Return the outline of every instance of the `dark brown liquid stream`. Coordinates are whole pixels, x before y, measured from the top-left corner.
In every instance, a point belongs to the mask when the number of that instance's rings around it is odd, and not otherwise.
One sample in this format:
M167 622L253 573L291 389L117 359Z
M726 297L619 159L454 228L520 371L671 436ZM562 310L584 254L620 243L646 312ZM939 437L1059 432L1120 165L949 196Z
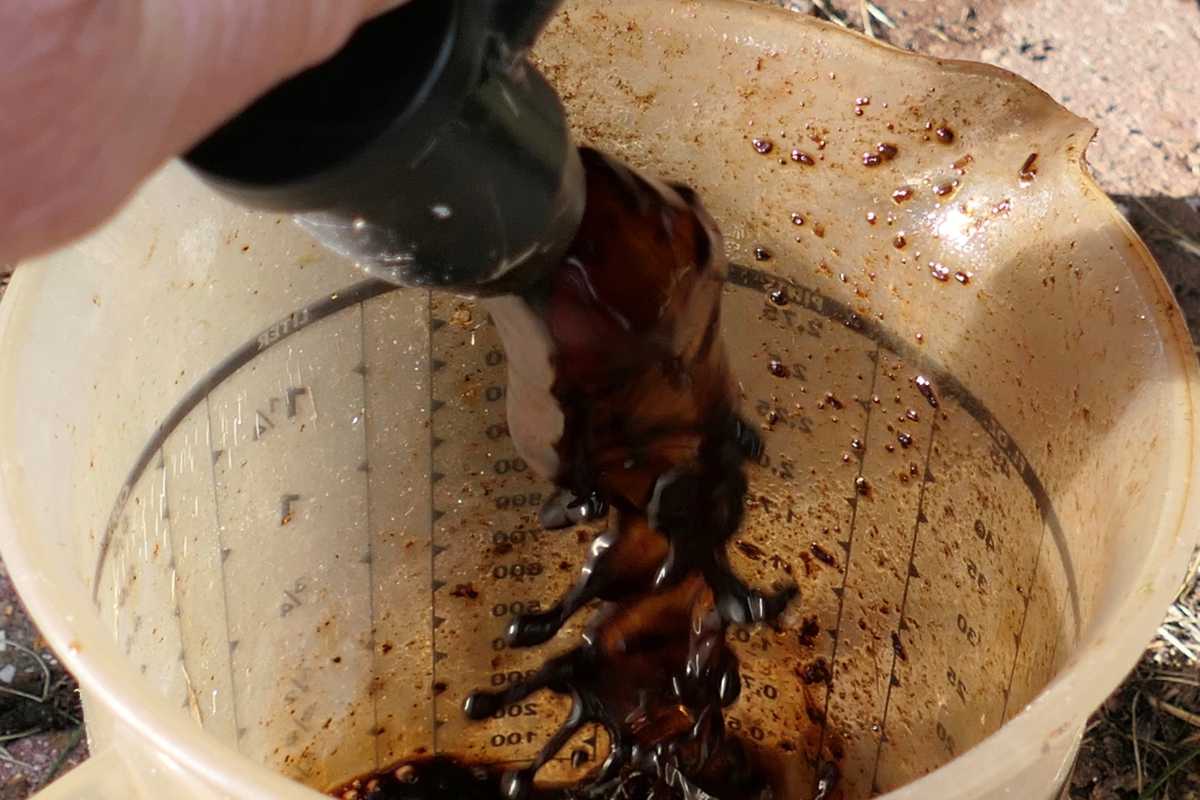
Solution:
M734 575L726 558L726 545L742 523L747 482L742 463L761 454L762 442L737 414L733 383L719 332L721 299L727 266L719 234L690 188L655 185L595 151L583 150L589 194L582 226L562 265L526 292L521 299L549 337L553 403L562 412L563 432L553 446L559 492L541 512L543 526L562 527L604 517L608 529L594 541L578 583L545 613L516 617L506 630L510 646L531 648L549 641L585 604L602 601L578 647L551 659L528 680L498 692L476 691L464 705L468 718L482 720L540 690L569 696L571 712L528 768L504 773L447 759L414 761L340 790L363 800L407 798L624 798L748 800L777 797L753 747L727 732L723 712L741 692L738 659L726 642L727 626L773 621L797 593L793 587L771 596L756 593ZM533 785L536 774L551 758L563 757L573 735L591 724L604 727L612 744L607 758L578 785L554 788ZM822 796L831 797L837 769L823 766Z

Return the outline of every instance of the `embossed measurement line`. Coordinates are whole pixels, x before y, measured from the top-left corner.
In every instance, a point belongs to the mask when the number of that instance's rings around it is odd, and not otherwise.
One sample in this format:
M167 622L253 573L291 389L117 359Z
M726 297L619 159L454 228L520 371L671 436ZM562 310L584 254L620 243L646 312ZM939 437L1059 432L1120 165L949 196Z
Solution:
M398 288L391 284L373 279L360 282L290 313L242 344L197 381L152 431L118 493L100 542L93 577L92 600L99 608L99 590L102 574L116 530L134 487L168 437L197 406L224 380L269 348L276 345L322 319L354 305ZM294 398L289 396L289 403L294 403Z
M367 340L367 327L365 302L359 301L360 354L361 363L352 370L360 375L362 384L363 412L363 462L359 469L363 476L366 511L368 528L366 543L368 620L369 620L368 643L373 667L372 674L378 674L379 670L375 668L377 661L375 590L374 533L378 529L372 498L372 483L367 455L370 451L373 429L370 400L368 371L366 365L368 349ZM371 692L372 731L379 730L379 693ZM374 771L381 769L381 741L379 736L374 736Z
M216 459L209 457L210 478L214 507L214 517L219 555L218 561L222 591L224 623L228 645L228 665L230 686L235 687L233 661L238 642L227 638L230 628L230 598L225 563L230 551L225 548L216 471ZM231 710L239 748L244 729L240 725L239 717L237 691L233 688L231 692ZM206 420L206 446L208 451L212 451L211 436L212 426L211 405L207 393L204 397Z
M1021 652L1026 625L1041 564L1041 555L1045 538L1046 526L1043 524L1043 530L1038 542L1038 546L1033 569L1028 588L1023 598L1024 604L1021 620L1016 637L1016 646L1005 691L1001 720L1006 722L1012 689Z
M838 652L841 639L845 604L844 598L853 561L853 549L859 504L862 498L854 484L848 488L852 493L851 517L844 559L844 567L840 586L837 590L838 608L834 632L835 636L830 657L831 671L830 677L826 690L824 711L821 719L817 753L819 758L824 748L828 731L828 719L833 688L837 679ZM881 350L877 343L874 351L872 376L868 398L875 395L877 383ZM870 427L874 404L869 402L865 405L866 415L864 423L863 441L869 441ZM865 459L859 457L855 484L864 477ZM814 794L818 791L819 769L814 775Z
M431 590L430 595L431 655L431 688L437 684L437 665L438 661L437 632L439 625L437 611L437 592L439 587L436 580L437 526L441 515L435 511L435 492L431 490L429 494L429 525ZM434 382L432 376L433 368L434 336L437 329L434 325L432 290L426 298L428 341L428 360L430 375L428 380L429 396L429 424L428 471L431 482L435 480L435 445L436 435L434 419ZM431 718L432 753L437 756L439 750L438 734L439 726L437 692L431 690L430 714Z
M849 327L932 377L943 398L953 398L962 409L979 424L1016 470L1036 502L1040 514L1054 539L1057 552L1063 568L1077 636L1082 621L1077 575L1062 525L1043 483L1014 439L980 400L955 377L923 351L869 317L861 317L845 304L792 281L733 263L730 267L729 281L735 285L763 292L767 287L785 285L793 296L795 304Z
M913 532L907 564L904 586L899 607L898 625L892 635L894 644L882 716L880 723L880 731L871 782L874 791L876 784L883 746L887 739L887 724L893 689L896 684L896 667L903 644L901 638L908 627L906 621L907 605L911 582L916 572L914 561L921 527L927 522L924 509L927 488L932 479L930 467L934 441L937 435L938 427L935 419L931 424L924 462L916 516L913 527Z

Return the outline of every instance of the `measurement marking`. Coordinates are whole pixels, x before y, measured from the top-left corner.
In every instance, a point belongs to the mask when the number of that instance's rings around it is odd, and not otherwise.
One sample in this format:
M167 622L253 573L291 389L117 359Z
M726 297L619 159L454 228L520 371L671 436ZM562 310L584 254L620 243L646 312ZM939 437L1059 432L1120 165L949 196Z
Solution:
M434 448L431 443L435 435L434 426L434 370L430 368L427 374L429 393L429 424L430 446L428 450L428 468L431 479L429 495L430 543L430 568L431 582L430 605L431 645L432 656L431 661L430 705L431 719L432 751L435 756L439 753L438 740L439 725L437 711L437 695L432 688L437 682L437 630L439 626L437 613L437 582L431 578L436 574L435 552L436 542L436 521L434 503ZM432 291L428 291L427 296L428 364L433 364L434 340L434 323Z
M297 417L297 398L302 395L309 395L308 387L301 386L299 387L290 387L286 390L287 412L288 419Z
M817 752L817 758L820 759L826 739L831 699L836 678L838 665L837 656L841 638L844 609L844 598L851 566L858 507L862 496L852 486L848 487L853 493L849 531L845 546L845 565L841 585L837 591L838 601L838 608L835 626L835 634L830 661L830 679L826 687L825 701ZM868 396L874 396L879 371L880 347L877 343L872 357L873 367L871 384ZM864 424L863 441L868 443L873 404L867 406ZM865 458L859 458L856 479L864 476ZM814 794L819 790L817 784L820 774L819 768L814 776Z
M796 304L823 317L849 325L854 330L933 376L944 397L952 397L984 430L1019 473L1051 533L1065 574L1070 605L1075 621L1075 637L1079 635L1081 617L1078 582L1062 526L1044 485L1014 440L978 398L924 352L870 318L859 318L848 306L796 282L737 264L730 264L729 284L760 292L770 285L785 284L792 290ZM100 582L113 540L133 488L165 440L194 408L205 401L212 389L270 347L319 321L355 304L400 288L383 281L369 279L327 296L281 319L256 337L244 343L202 377L155 428L118 493L98 548L92 583L93 603L99 608ZM429 316L429 335L445 326L446 321ZM431 415L445 405L443 401L431 399ZM223 451L213 451L214 460L220 457Z
M99 594L102 574L119 524L133 488L171 433L175 431L187 416L202 403L207 403L209 394L221 383L264 351L322 319L360 302L399 289L394 285L380 280L370 279L355 284L343 291L328 295L298 311L289 314L237 348L205 374L187 391L154 429L132 467L124 484L119 491L98 547L92 583L93 604L99 609L100 603ZM213 450L214 461L222 453Z
M228 645L228 667L231 692L231 707L234 729L238 732L237 741L239 751L241 746L241 730L238 709L236 684L234 676L233 654L237 643L229 637L231 633L229 612L230 600L225 564L231 550L225 547L217 486L218 486L214 460L210 465L210 475L213 498L217 543L221 555L219 567L223 598L224 623ZM207 425L211 435L212 422L210 397L206 394L204 398Z
M1002 723L1007 720L1008 709L1017 666L1022 648L1024 632L1029 613L1029 609L1032 603L1041 561L1041 554L1046 532L1046 525L1043 524L1042 534L1039 540L1034 566L1026 596L1020 625L1016 637L1016 647L1008 681L1004 694L1004 700L1001 718Z
M168 525L164 535L164 546L170 549L165 553L168 557L168 567L170 571L170 595L180 643L179 659L189 697L194 697L195 693L191 683L191 679L186 667L186 639L183 629L183 615L178 592L178 576L175 558L174 526ZM165 447L160 447L159 463L163 466L163 471L160 500L165 518L167 505L167 488L165 462ZM197 721L203 725L197 705ZM183 532L185 547L187 538ZM136 626L140 628L140 617ZM185 698L185 705L188 705L188 698Z
M918 506L908 560L909 568L907 572L899 610L898 624L893 636L898 638L902 631L908 629L906 621L907 603L911 581L915 571L913 567L919 532L922 524L926 519L924 512L924 501L927 487L931 480L930 463L933 444L938 429L936 420L932 420L930 428L929 440L926 451L923 476L918 499ZM896 683L896 666L898 659L898 649L893 645L893 656L888 680L883 713L880 725L880 733L871 782L873 788L876 784L883 745L887 738L887 725L892 691Z
M848 306L807 287L777 275L771 275L736 264L730 264L728 281L735 285L761 292L769 286L787 285L793 296L793 303L831 320L838 321L931 376L941 391L943 400L952 396L964 411L979 424L1016 470L1034 499L1040 514L1051 533L1065 573L1070 604L1075 621L1075 635L1078 636L1082 620L1077 576L1064 531L1045 486L1014 439L980 400L954 376L922 350L869 317L860 317Z
M368 355L365 310L365 301L359 303L359 312L361 363L354 371L361 375L363 404L363 447L364 459L360 468L363 475L367 525L367 551L364 558L368 574L367 584L369 588L367 595L369 628L368 641L371 655L372 675L379 675L376 642L376 613L374 601L374 532L379 529L376 524L371 487L372 479L368 466L371 443L375 440L372 434L372 419L369 406L369 383L366 362ZM379 731L379 704L377 692L372 692L372 731ZM375 771L381 768L381 736L372 736L374 745Z
M1035 501L1045 525L1041 536L1049 529L1065 574L1068 596L1062 605L1069 606L1075 617L1074 636L1079 636L1079 594L1075 572L1062 527L1042 482L1009 433L975 396L918 348L870 318L859 318L847 305L794 282L738 265L730 266L730 284L759 292L769 285L785 285L794 291L794 305L844 325L874 342L878 349L890 350L918 367L937 382L943 398L951 397L974 419L1017 471ZM93 579L93 601L99 609L100 582L112 553L120 550L113 546L134 487L152 462L165 440L200 402L208 403L208 395L214 388L273 345L327 317L370 298L394 291L397 287L380 281L366 280L322 299L283 318L254 340L246 342L203 376L166 415L152 433L117 495L98 548ZM434 318L431 306L426 308L430 335L428 356L431 381L434 349L433 333L447 326L445 320ZM434 397L430 385L430 419L445 404ZM431 497L431 535L438 516ZM435 459L430 452L431 482L443 477L431 469ZM212 451L211 440L209 446L215 461L225 451ZM230 551L223 546L219 548L224 562ZM210 431L212 423L210 406L208 412ZM268 413L276 412L273 402ZM228 623L228 602L225 611Z

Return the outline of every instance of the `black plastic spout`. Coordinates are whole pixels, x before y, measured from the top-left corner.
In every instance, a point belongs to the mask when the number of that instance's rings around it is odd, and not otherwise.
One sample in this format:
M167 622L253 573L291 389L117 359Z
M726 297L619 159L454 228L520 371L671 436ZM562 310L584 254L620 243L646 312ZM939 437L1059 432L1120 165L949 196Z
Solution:
M350 258L370 273L395 283L485 293L511 288L517 275L533 274L558 261L576 232L584 204L584 176L559 97L524 56L560 0L414 0L362 26L338 54L273 89L190 151L184 160L212 186L244 206L295 214L298 222L329 248Z

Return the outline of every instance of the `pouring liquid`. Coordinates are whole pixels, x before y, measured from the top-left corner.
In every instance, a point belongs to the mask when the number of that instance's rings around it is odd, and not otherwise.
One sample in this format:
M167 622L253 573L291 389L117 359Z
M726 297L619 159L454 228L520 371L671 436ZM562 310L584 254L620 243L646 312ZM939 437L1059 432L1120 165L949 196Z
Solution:
M508 354L509 430L522 457L561 490L542 508L541 523L550 529L603 518L608 529L594 540L579 579L558 603L545 612L517 616L506 629L510 647L536 647L548 641L581 609L599 600L580 645L545 662L530 678L499 691L477 691L468 698L463 713L481 720L543 689L570 697L572 710L530 766L504 773L443 758L412 761L344 787L335 796L375 800L398 798L720 798L734 800L783 796L753 747L726 730L724 712L741 692L738 659L725 641L728 626L773 622L797 593L793 586L767 596L752 590L732 573L724 549L742 522L747 483L742 463L761 454L761 439L738 415L736 393L719 333L721 300L727 268L721 236L691 189L653 182L594 150L581 151L587 177L587 207L578 233L561 264L522 293L485 300ZM552 787L534 783L541 766L562 753L578 730L593 725L604 727L611 743L607 758L578 785ZM835 798L838 769L831 762L823 767L817 797Z

